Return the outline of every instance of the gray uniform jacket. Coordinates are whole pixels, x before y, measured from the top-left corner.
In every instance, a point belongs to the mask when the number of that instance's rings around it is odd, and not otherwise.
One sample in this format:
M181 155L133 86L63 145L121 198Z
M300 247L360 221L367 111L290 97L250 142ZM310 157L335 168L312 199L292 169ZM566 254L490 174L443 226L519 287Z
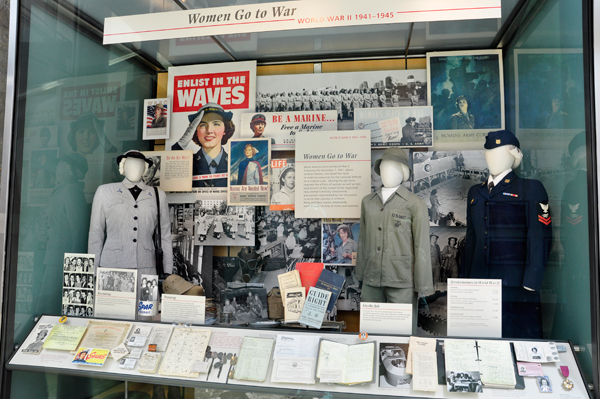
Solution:
M99 186L94 197L92 209L88 245L88 252L95 255L96 265L103 267L131 269L155 269L155 248L152 237L157 226L158 216L154 189L141 182L134 184L125 178L122 183L112 183ZM173 257L168 203L164 191L158 190L161 209L161 232L164 272L171 275L173 267ZM128 190L135 185L142 189L136 201Z
M365 196L362 200L358 251L356 267L357 278L365 284L375 287L414 288L414 292L428 292L433 291L433 283L430 252L429 227L428 212L426 204L422 199L410 192L404 187L400 186L383 205L381 188L376 192Z

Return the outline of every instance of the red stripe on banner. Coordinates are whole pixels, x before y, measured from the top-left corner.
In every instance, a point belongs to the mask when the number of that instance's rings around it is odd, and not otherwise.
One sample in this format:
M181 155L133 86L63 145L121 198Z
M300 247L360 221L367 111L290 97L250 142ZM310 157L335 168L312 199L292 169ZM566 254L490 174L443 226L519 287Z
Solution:
M106 36L111 36L128 34L149 33L151 32L170 31L188 29L205 28L210 27L227 26L231 26L249 24L263 23L272 22L278 22L295 21L295 19L287 19L268 21L262 21L246 22L226 24L221 24L205 26L186 27L151 30L131 32L118 33L108 34L103 35Z
M456 11L472 10L487 9L498 9L502 8L499 6L495 6L497 7L485 7L465 8L448 9L430 10L424 10L410 11L396 12L397 14L412 13L431 12L435 12Z

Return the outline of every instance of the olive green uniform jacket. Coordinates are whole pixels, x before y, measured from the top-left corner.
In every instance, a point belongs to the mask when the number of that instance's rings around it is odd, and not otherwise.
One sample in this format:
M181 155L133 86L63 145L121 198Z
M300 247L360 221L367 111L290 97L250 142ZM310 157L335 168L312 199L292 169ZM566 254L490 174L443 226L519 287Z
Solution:
M365 196L362 201L359 240L356 268L357 278L365 284L375 287L411 288L416 292L433 292L433 283L431 263L429 233L429 220L427 207L424 201L401 185L388 199L384 205L382 198L381 188L376 192Z

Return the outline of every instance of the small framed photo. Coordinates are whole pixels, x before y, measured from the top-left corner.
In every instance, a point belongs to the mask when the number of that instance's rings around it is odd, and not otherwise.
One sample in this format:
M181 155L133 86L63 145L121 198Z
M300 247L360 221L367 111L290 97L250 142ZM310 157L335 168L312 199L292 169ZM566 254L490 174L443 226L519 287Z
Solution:
M163 98L159 99L145 99L144 102L143 140L168 139L170 134L170 120L169 111L171 107L171 103L170 98Z
M540 392L545 393L551 393L553 392L549 377L547 376L538 376L537 378L536 376L538 387Z

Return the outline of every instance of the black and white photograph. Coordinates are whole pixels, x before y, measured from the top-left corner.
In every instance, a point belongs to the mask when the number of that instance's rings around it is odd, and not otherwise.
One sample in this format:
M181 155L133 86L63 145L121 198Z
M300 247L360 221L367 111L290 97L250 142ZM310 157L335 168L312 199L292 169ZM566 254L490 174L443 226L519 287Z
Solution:
M273 277L275 286L277 286L276 274L294 270L297 262L319 262L321 257L321 219L313 219L295 218L293 211L273 211L265 207L257 207L257 232L258 238L257 251L266 262L266 271L278 271Z
M262 320L268 319L267 296L267 292L265 288L243 287L245 288L228 288L221 291L221 299L222 313L231 313L230 320L237 322L243 322L247 323Z
M475 149L482 145L486 134L491 130L504 130L504 93L502 59L502 50L479 50L477 51L464 51L427 53L427 68L429 85L429 105L433 106L434 141L436 149L449 150L458 148Z
M65 253L63 267L62 302L62 315L88 317L88 308L90 308L93 316L94 299L95 277L95 269L94 265L95 255L87 254Z
M161 181L160 182L161 172L161 163L162 157L159 155L150 153L146 155L148 159L152 160L152 165L147 167L147 169L141 178L146 185L154 187L160 187Z
M313 74L257 76L256 108L258 112L279 112L333 110L337 110L338 130L354 130L354 109L363 108L397 107L408 106L427 106L427 80L426 70L389 70L387 71L371 71ZM286 87L286 91L282 91L282 87Z
M159 301L158 275L148 275L142 274L139 288L140 290L140 301Z
M360 311L362 284L356 277L356 266L340 266L328 265L324 267L330 271L336 273L345 277L345 282L336 303L334 307L335 312L331 313L337 313L337 310L346 311Z
M545 393L551 393L553 392L549 377L547 376L539 376L537 377L536 378L538 387L540 392Z
M35 336L35 341L29 344L24 348L22 350L23 353L32 354L38 354L41 352L43 345L54 325L52 324L41 324L36 327Z
M271 159L271 201L270 210L280 211L291 210L295 210L295 164L294 159Z
M446 379L448 392L472 392L479 393L483 392L483 385L481 381L480 372L478 371L464 371L446 370Z
M139 119L138 115L139 103L136 99L132 101L124 101L116 104L116 128L115 141L123 141L136 140L138 132L138 123Z
M322 242L322 262L326 265L334 264L356 265L356 256L357 256L360 221L356 219L341 220L337 219L323 219Z
M193 236L194 232L194 215L195 207L193 203L189 204L169 204L169 209L171 225L171 234Z
M144 140L169 139L170 125L169 109L171 108L170 103L170 98L161 98L159 99L148 99L144 100L144 119L143 138Z
M374 109L372 108L360 108L355 110L354 125L354 130L371 130L371 147L390 147L394 146L409 147L429 147L433 145L433 107L425 106L418 107L398 107Z
M99 291L103 291L120 292L131 293L135 292L135 285L137 270L127 271L118 271L112 270L108 271L101 268L98 272L98 280L97 282Z
M409 388L412 380L412 375L406 373L406 366L409 344L389 343L379 343L379 388Z
M447 336L447 279L458 277L462 260L464 256L466 227L443 226L445 227L430 227L430 251L435 293L425 298L425 301L418 301L417 330L421 336Z
M477 151L413 151L413 192L425 200L429 211L430 226L466 226L467 195L470 187L487 181L489 173L483 150Z
M253 206L227 206L227 202L223 200L198 199L194 205L194 215L195 235L196 245L229 246L245 246L249 245L253 246L255 242L255 211Z

